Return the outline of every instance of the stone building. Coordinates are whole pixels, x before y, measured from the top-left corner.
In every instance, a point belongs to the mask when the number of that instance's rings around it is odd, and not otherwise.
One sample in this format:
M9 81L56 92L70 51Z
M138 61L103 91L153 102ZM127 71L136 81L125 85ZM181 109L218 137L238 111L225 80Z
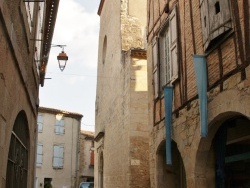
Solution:
M146 48L145 31L146 33L146 0L140 0L135 1L129 0L116 1L110 0L101 0L98 12L100 16L99 50L98 55L98 73L96 103L95 151L95 187L102 188L106 187L113 188L119 188L137 187L146 188L150 186L148 165L149 161L149 150L147 98L147 73Z
M150 142L150 179L152 188L175 187L203 188L216 187L249 187L250 183L250 105L250 44L250 22L250 0L191 0L187 1L173 0L162 0L156 1L148 0L147 40L148 44L147 52L148 62L148 87Z
M0 154L0 187L20 187L29 188L34 187L35 163L35 155L37 132L36 124L37 112L37 108L39 104L38 94L39 90L39 84L43 85L45 70L47 59L43 59L44 56L48 57L50 52L48 44L51 44L57 12L59 0L41 1L34 1L24 0L20 1L14 0L0 0Z
M36 158L36 188L45 187L50 184L54 187L64 187L73 188L77 187L78 178L79 162L79 141L80 135L81 121L82 115L77 113L62 111L64 110L53 109L49 108L39 107L38 122L37 120L38 128L37 153Z
M78 186L80 182L94 182L94 132L86 131L82 130L80 134L80 148L79 167L79 172L78 177L79 175L79 181Z

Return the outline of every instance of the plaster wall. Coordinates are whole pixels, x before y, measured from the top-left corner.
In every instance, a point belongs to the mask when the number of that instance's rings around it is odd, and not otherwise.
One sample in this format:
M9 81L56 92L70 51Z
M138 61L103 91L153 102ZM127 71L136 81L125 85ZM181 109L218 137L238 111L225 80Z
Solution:
M56 135L55 132L56 114L42 113L43 117L43 131L40 133L38 133L38 139L37 143L42 144L43 148L42 166L36 168L36 176L38 179L38 185L42 184L43 187L44 183L44 178L52 178L52 187L75 187L76 182L77 178L78 166L79 139L80 123L79 121L73 118L69 117L64 117L65 133L62 135ZM53 146L58 144L63 145L64 147L64 153L63 168L59 169L53 168Z

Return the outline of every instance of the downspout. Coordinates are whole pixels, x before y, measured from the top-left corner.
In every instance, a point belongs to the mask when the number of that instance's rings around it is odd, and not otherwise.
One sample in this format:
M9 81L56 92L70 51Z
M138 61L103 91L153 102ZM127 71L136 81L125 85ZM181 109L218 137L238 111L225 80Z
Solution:
M77 185L78 181L78 175L79 169L78 162L79 158L80 146L80 142L79 137L80 139L80 134L81 126L80 128L81 124L79 119L78 124L78 130L77 139L76 150L77 156L76 154L75 169L75 178L76 176L75 183L75 188L79 185Z

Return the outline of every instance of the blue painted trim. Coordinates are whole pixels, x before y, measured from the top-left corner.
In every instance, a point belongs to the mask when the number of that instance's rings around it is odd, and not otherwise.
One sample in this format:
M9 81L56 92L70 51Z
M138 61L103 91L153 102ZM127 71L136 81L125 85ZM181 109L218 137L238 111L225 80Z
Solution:
M199 100L200 119L201 133L201 137L206 137L208 133L207 107L207 72L206 57L203 55L193 55L194 62L194 66L196 77L196 81L198 90Z
M171 139L172 127L172 112L173 94L173 87L171 86L165 86L164 89L164 93L165 111L165 120L166 138L166 164L172 165L172 156L171 145L172 137Z

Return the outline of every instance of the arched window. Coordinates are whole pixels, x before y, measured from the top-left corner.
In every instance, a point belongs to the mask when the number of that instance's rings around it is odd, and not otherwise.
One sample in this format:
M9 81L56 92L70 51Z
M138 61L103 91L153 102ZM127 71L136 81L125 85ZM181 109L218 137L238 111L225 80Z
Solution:
M6 182L6 187L9 188L27 188L27 184L28 164L28 157L29 149L28 151L29 141L29 136L28 125L26 116L24 112L20 112L17 117L15 121L11 136L10 147L9 146L8 161L7 167Z

